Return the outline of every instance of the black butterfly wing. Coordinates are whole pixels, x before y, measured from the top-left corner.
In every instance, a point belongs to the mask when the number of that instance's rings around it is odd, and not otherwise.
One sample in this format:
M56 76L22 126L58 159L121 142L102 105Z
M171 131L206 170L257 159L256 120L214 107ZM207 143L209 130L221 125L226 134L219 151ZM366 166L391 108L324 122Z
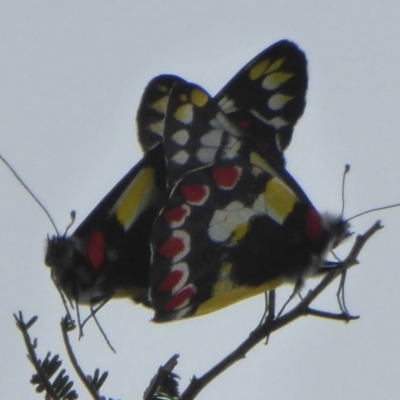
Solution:
M267 151L269 159L284 165L283 152L289 144L292 136L294 126L304 111L307 86L307 61L305 56L295 43L286 40L282 40L267 48L257 55L236 74L220 91L214 98L220 107L241 129L245 135L250 137ZM170 91L178 83L185 82L180 78L173 75L160 75L152 80L146 88L137 114L138 134L140 143L145 152L162 142L164 133L164 120Z
M150 250L149 239L153 223L165 199L165 165L161 148L159 147L146 154L143 159L128 172L93 210L79 226L70 237L53 238L49 240L45 263L52 268L52 275L58 285L70 299L83 303L94 304L111 296L131 297L138 302L148 303L149 271Z
M150 233L155 219L166 197L166 165L161 141L165 114L170 90L181 79L171 75L162 75L152 80L148 85L143 95L138 114L138 136L146 153L141 161L132 168L110 191L78 227L70 237L56 237L49 239L45 263L51 267L53 279L69 298L81 303L93 304L111 296L131 297L136 301L148 304L148 296L150 261Z
M164 121L170 92L174 86L178 83L184 82L184 80L177 76L173 75L159 75L151 80L146 87L142 96L136 118L137 124L138 139L144 152L148 152L163 141L164 129Z
M138 136L143 148L147 153L142 161L135 166L109 193L90 214L69 239L64 237L49 243L46 264L51 265L57 281L70 298L92 303L109 295L131 296L138 301L146 301L147 295L145 294L149 279L149 236L156 216L166 195L165 177L166 173L162 141L165 128L165 117L171 90L184 80L172 75L161 75L150 82L145 90L138 112ZM271 124L262 123L257 131L260 115L271 118L267 112L271 99L278 92L269 86L265 89L262 85L265 80L271 80L274 72L286 74L275 80L281 83L275 87L285 89L285 94L293 93L300 98L306 93L299 90L295 92L296 85L288 86L287 82L306 81L305 66L305 58L302 65L301 52L293 43L282 41L263 51L239 72L224 88L217 96L225 110L230 113L234 121L240 123L242 130L236 130L238 136L251 127L252 131L264 133L263 140L274 142L269 148L274 148L276 129L271 130ZM182 132L175 136L175 144L184 145L185 149L178 157L188 155L192 157L191 163L187 163L179 169L171 167L170 184L174 184L173 174L177 172L178 176L186 171L212 163L224 139L219 136L221 132L217 129L202 140L202 145L191 132L190 139L191 143L178 143L186 138ZM68 250L68 260L59 244L68 239L74 250L72 256ZM286 77L295 69L296 61L299 65L298 76ZM302 101L295 98L285 103L284 109L291 105ZM175 146L169 146L166 157L169 161ZM290 125L296 123L294 113L288 120ZM287 64L294 66L288 73ZM233 103L230 99L236 99L235 108ZM265 66L266 59L269 67ZM282 70L282 65L287 66Z
M250 137L259 145L267 149L268 159L284 165L283 153L290 143L294 127L297 121L303 113L306 102L306 94L308 82L307 69L307 62L304 52L300 50L296 44L287 40L281 40L262 51L240 70L221 90L214 98L222 110L244 131L245 135Z
M176 85L171 92L165 124L165 153L168 161L167 178L170 185L174 185L169 198L156 221L152 233L152 261L150 279L152 304L156 311L155 321L165 321L208 313L276 286L286 280L296 280L310 260L309 248L314 245L312 235L315 229L315 243L319 237L320 217L300 188L285 170L268 163L264 153L258 151L253 141L243 138L239 130L204 90L197 86L187 83ZM217 141L209 139L218 137Z

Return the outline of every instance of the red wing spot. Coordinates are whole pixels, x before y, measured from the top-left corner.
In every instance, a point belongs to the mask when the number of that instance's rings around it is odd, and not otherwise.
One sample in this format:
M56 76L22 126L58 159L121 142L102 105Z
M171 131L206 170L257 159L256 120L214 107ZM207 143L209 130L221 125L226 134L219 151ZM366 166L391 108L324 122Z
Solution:
M249 120L243 120L238 123L240 124L238 124L241 129L246 130L248 129L250 124Z
M181 191L185 198L188 202L196 205L200 205L207 199L208 195L208 190L207 186L203 185L185 185L180 188Z
M104 260L104 237L103 232L99 231L94 231L90 237L87 244L87 251L89 259L94 270L98 270L101 266Z
M183 239L179 237L173 236L171 236L167 241L163 243L159 249L159 254L167 258L171 258L171 259L175 257L184 250L185 246Z
M180 222L184 220L188 213L188 210L183 207L179 206L166 211L163 215L164 219L171 223L172 222Z
M214 180L218 186L224 189L229 189L233 188L236 184L240 176L240 169L236 167L215 167L212 171L213 176Z
M270 147L270 143L266 142L261 142L261 146L266 149L269 149Z
M183 272L180 270L175 270L170 272L167 276L159 285L157 289L161 292L167 291L171 291L179 282L183 276Z
M187 304L190 298L191 297L196 293L196 289L194 285L188 285L183 288L177 293L168 301L164 307L164 311L167 312L175 310L181 308Z
M318 240L321 234L322 224L321 220L321 216L319 214L314 208L310 208L307 212L306 217L306 235L310 240L314 241Z

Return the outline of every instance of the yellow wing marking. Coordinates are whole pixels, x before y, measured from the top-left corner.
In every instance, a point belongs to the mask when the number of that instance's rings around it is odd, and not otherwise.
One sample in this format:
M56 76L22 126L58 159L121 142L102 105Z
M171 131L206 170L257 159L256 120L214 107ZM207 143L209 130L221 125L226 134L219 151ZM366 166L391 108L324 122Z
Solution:
M211 298L200 305L194 315L198 316L207 314L226 307L250 297L260 294L275 288L283 283L282 279L274 279L257 286L252 287L250 286L237 286L230 278L230 273L233 265L229 263L224 263L222 266L218 281L214 286L212 296Z
M155 172L153 168L147 167L140 171L123 193L113 208L117 219L126 231L130 228L140 215L149 205L152 201L157 190L154 179Z

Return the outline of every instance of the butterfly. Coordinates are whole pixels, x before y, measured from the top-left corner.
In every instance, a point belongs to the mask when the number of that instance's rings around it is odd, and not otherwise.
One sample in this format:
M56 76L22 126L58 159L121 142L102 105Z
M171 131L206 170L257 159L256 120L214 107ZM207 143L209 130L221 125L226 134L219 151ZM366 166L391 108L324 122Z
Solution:
M71 235L56 235L48 239L45 262L50 268L53 281L69 300L79 303L92 305L114 297L128 297L139 303L152 307L153 303L148 296L151 274L157 282L165 271L162 266L159 272L150 273L151 268L158 268L151 260L150 237L155 229L164 229L154 222L162 208L174 201L176 179L175 172L180 176L183 172L170 167L173 158L164 138L171 131L170 117L177 101L175 88L186 84L183 79L172 75L161 75L151 80L145 90L138 110L137 119L139 140L145 153L142 160L132 168L100 202ZM240 135L251 137L255 145L263 148L263 156L283 168L285 162L283 152L290 142L294 125L304 111L307 85L306 59L304 54L293 42L282 40L264 50L239 71L214 98L215 105L240 128ZM188 154L202 149L199 140L204 142L204 138L194 126L183 151ZM217 144L216 153L225 149L218 136L211 133L206 140ZM185 166L184 170L191 172L198 166L203 167L203 163L192 157L193 162ZM178 141L186 139L182 136Z
M285 168L278 153L280 146L272 147L264 146L259 137L247 134L221 107L204 89L194 84L183 82L174 86L170 93L164 125L164 152L167 162L167 184L170 189L169 197L154 224L151 235L152 257L150 273L151 300L155 313L154 322L164 322L210 313L239 301L274 288L284 283L293 283L299 289L307 277L326 271L328 253L348 236L348 223L340 217L319 213L298 184ZM284 108L293 99L284 91L284 77L270 77L269 71L279 65L282 60L272 60L249 68L248 77L261 77L261 86L266 92L271 85L276 91L267 101L268 106L276 111ZM265 123L268 119L262 118L250 108L247 113Z
M231 120L237 124L245 135L250 137L267 151L269 159L273 159L281 165L285 164L283 153L290 143L295 124L304 112L308 82L306 57L296 44L287 40L281 40L262 51L241 69L220 91L214 98L223 112L229 116ZM186 81L176 76L161 75L150 81L142 97L137 116L139 141L145 153L163 141L166 111L170 92L175 85ZM280 106L283 100L285 105Z

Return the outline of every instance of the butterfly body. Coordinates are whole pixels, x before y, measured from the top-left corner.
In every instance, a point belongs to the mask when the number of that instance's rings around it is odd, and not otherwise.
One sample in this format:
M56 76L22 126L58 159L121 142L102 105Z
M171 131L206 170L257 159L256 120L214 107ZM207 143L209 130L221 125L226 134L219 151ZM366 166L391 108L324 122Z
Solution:
M93 304L112 296L132 297L137 302L148 304L147 295L149 283L149 261L150 257L149 238L153 222L165 198L165 165L163 161L162 150L160 146L146 156L143 160L130 170L69 237L53 237L48 242L45 262L51 269L55 282L69 298L80 303Z
M171 92L165 123L164 147L167 163L167 183L172 189L165 206L156 220L152 234L151 299L156 312L155 321L169 321L207 313L288 282L299 285L306 277L316 274L324 265L328 252L346 236L347 225L341 218L323 217L316 210L299 185L283 167L282 163L268 157L268 153L251 138L247 137L222 111L214 100L201 88L193 84L179 83ZM187 145L193 146L190 138L184 143L176 139L184 131L194 135L193 141L200 147L187 149ZM210 133L219 140L209 141Z
M331 242L338 241L343 229L340 219L327 223L316 211L300 187L285 169L284 151L290 142L294 126L304 109L307 86L306 56L296 45L288 41L280 41L264 50L239 71L213 99L201 88L173 75L161 75L153 79L146 88L137 114L138 136L146 155L109 193L69 237L55 237L49 240L46 259L56 285L73 301L92 305L110 297L128 297L156 309L155 321L168 321L211 312L289 281L296 283L319 268L323 263ZM330 233L337 224L339 234Z

